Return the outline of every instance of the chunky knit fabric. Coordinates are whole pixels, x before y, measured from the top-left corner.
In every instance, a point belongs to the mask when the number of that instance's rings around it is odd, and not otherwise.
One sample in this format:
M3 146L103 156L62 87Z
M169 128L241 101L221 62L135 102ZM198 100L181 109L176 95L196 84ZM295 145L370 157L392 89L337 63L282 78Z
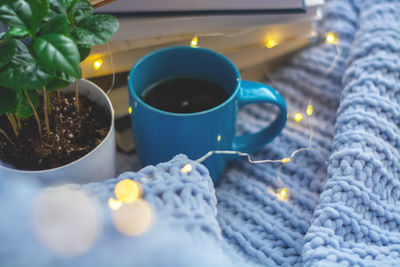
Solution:
M253 156L258 159L277 159L289 156L294 149L311 146L313 150L300 152L279 170L279 164L266 164L252 165L244 158L231 162L215 189L205 167L180 154L169 162L144 168L138 172L124 172L119 178L71 188L89 192L100 204L103 223L101 234L90 250L79 257L66 259L57 256L44 246L34 232L31 213L33 199L40 189L39 185L17 179L0 179L0 266L321 266L400 266L400 38L400 1L359 1L331 0L324 8L325 17L318 29L322 32L335 32L338 37L337 50L333 45L317 44L302 51L265 81L279 90L287 101L289 113L305 112L307 105L313 103L314 113L299 123L289 119L281 135ZM148 177L143 185L144 198L151 204L155 217L154 224L148 233L139 237L127 237L117 232L111 222L107 199L114 196L114 187L118 181L128 178L143 182L144 177ZM252 132L264 126L273 116L269 105L254 105L243 108L239 114L238 132ZM179 170L188 162L194 165L193 171L184 174ZM288 191L288 198L282 201L277 194L283 186Z
M336 132L333 142L328 171L328 180L314 213L312 223L304 239L303 254L303 262L307 265L316 265L325 266L338 263L342 266L363 266L372 265L377 266L400 265L400 168L400 129L400 1L367 1L361 5L358 29L348 55L348 65L342 81L343 90L336 120Z

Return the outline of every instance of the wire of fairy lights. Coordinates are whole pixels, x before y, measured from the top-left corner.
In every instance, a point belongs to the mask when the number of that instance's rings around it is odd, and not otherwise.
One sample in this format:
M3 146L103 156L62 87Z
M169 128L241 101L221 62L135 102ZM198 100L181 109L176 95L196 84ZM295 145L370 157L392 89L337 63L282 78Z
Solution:
M312 147L312 141L314 133L311 123L311 117L314 113L314 106L312 97L314 94L312 93L307 105L305 109L305 115L301 112L297 112L293 114L288 115L293 121L298 122L302 121L305 116L306 126L308 130L309 136L308 143L306 148L301 148L294 151L294 152L307 151L317 151L320 149ZM327 44L331 45L335 48L336 54L333 59L327 70L323 73L322 77L325 77L330 74L337 64L338 60L341 56L341 52L340 48L337 44L338 39L336 35L332 32L328 32L323 36L321 36L316 40L320 42L323 41ZM281 172L285 164L281 164L277 171L277 181L279 184L283 184L281 177ZM282 196L287 197L289 192L284 188L282 188L281 193L285 190L285 194L278 195L282 200ZM269 73L267 71L266 75L269 80L272 84L275 84ZM294 158L289 156L290 161ZM288 161L284 157L283 161ZM313 92L316 89L311 88ZM297 153L292 153L293 156ZM287 163L283 162L281 163Z
M108 201L108 205L111 211L111 216L114 226L123 234L130 236L138 236L149 230L152 224L153 215L151 207L143 198L143 192L142 185L146 183L153 178L156 174L154 173L140 178L136 181L129 179L124 179L118 182L114 188L114 193L115 197L110 197ZM247 161L251 164L279 163L281 164L277 171L277 175L278 181L282 184L280 177L280 173L284 165L292 162L296 155L302 152L316 150L318 149L311 146L313 134L313 130L310 123L307 123L310 134L307 147L302 147L291 152L289 156L278 159L271 159L253 160L250 154L238 151L224 150L213 150L208 152L201 157L195 160L196 163L201 163L213 155L235 155L247 158ZM330 66L324 74L324 76L328 75L334 68L341 54L340 49L336 46L337 38L332 32L325 35L325 43L335 45L336 55ZM282 201L287 201L290 196L290 192L286 187L282 187L273 193ZM311 98L305 110L307 120L314 114L314 107ZM193 164L187 162L180 170L182 174L190 173L193 169ZM303 113L296 113L293 118L297 123L303 120ZM197 46L199 37L195 36L191 41L190 46Z
M110 46L108 42L107 41L106 45L109 53L111 66L112 74L112 82L110 87L107 91L106 94L108 95L114 87L115 83L115 79L116 79L114 63L112 51Z

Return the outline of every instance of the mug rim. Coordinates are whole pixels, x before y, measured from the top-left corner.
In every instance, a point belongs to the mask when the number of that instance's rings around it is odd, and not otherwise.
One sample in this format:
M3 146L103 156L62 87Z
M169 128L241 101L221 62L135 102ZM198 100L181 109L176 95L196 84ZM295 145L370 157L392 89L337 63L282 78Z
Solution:
M234 100L239 90L241 81L241 77L239 71L230 59L223 55L217 52L210 49L200 47L182 46L170 46L162 49L158 49L144 56L138 61L133 66L129 73L128 80L128 85L129 91L136 101L142 104L149 109L162 114L170 116L175 116L179 117L186 116L192 116L203 115L212 112L221 108L229 103ZM145 61L149 58L157 54L166 52L172 50L179 50L181 49L188 49L186 50L195 49L202 50L202 51L213 54L216 57L227 62L235 73L236 77L236 86L233 91L229 98L220 104L210 109L204 110L199 112L187 113L178 113L161 110L154 107L148 104L141 99L137 94L132 85L133 74L140 64Z

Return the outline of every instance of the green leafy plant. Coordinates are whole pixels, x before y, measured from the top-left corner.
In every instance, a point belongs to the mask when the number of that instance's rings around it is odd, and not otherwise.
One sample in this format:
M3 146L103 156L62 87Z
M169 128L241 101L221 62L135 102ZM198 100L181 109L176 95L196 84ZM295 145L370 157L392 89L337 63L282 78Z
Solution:
M49 99L51 91L63 88L75 81L75 95L77 112L79 113L79 97L77 81L83 76L79 65L89 54L92 46L106 43L118 29L119 25L118 21L115 17L105 14L94 14L91 4L86 0L0 0L0 21L8 26L8 31L0 34L0 115L5 114L12 126L14 134L17 138L21 130L21 120L34 116L37 123L39 135L42 141L41 122L36 109L39 105L39 97L43 97L44 118L47 135L51 135L48 114L51 110ZM7 140L11 141L10 137L0 128L0 133L6 136Z

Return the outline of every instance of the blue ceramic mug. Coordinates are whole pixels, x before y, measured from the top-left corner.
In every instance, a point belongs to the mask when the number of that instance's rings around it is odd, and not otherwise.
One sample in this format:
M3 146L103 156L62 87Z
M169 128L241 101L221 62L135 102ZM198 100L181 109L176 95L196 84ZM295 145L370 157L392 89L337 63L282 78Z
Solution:
M129 85L132 127L138 155L141 162L144 166L170 160L173 156L182 153L193 159L197 159L212 150L231 150L252 153L259 149L280 133L286 122L287 113L285 101L277 91L269 86L261 83L249 81L242 81L238 70L231 61L221 54L208 49L181 46L162 49L149 54L140 60L132 69L129 75ZM146 89L159 82L171 78L199 78L214 82L226 90L229 94L229 98L216 107L204 111L193 113L173 113L157 109L145 103L141 98ZM235 127L238 107L251 103L270 103L279 107L279 112L275 120L267 127L258 132L239 136L235 135ZM202 163L210 170L210 175L216 184L226 164L233 156L219 155L212 156Z

